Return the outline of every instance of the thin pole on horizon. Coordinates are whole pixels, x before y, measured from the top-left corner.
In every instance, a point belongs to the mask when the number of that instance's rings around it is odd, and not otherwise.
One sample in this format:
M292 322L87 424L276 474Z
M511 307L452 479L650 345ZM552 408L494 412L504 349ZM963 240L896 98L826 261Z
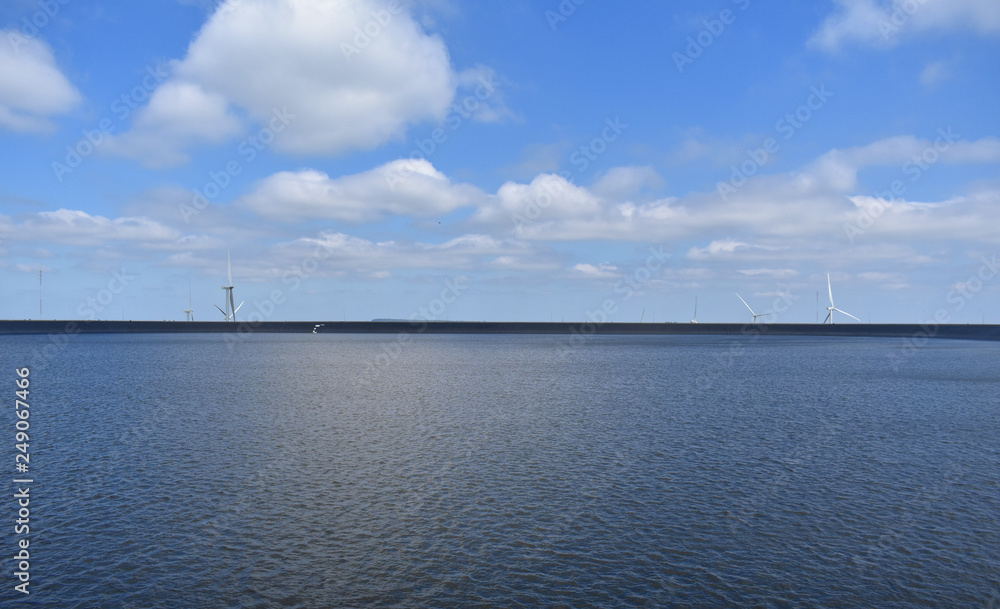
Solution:
M816 316L815 323L820 323L818 322L818 318L819 304L818 306L819 300L819 293L817 290L816 295Z
M41 321L42 315L42 272L43 271L39 270L39 318Z

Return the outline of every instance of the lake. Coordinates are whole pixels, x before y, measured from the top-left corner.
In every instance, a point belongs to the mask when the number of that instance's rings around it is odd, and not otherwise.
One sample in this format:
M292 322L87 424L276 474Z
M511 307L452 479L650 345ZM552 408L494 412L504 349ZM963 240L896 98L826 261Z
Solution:
M30 596L13 591L18 580L6 568L2 598L22 600L25 606L96 607L795 607L1000 607L1000 343L940 340L914 351L896 339L772 337L594 336L577 345L560 336L342 335L173 335L77 335L41 356L45 336L0 336L0 361L11 404L17 367L30 366ZM7 496L2 555L15 557L17 501ZM14 408L6 409L4 453L8 481L15 479Z

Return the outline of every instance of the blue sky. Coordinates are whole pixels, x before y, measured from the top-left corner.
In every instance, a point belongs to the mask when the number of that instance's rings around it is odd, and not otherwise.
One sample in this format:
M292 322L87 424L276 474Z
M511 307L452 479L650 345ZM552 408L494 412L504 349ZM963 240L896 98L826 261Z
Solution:
M689 321L698 297L698 321L748 321L749 313L734 292L778 322L812 322L825 306L828 272L838 307L872 322L1000 322L1000 6L993 0L844 0L813 2L742 0L611 3L593 0L483 2L350 0L109 1L7 0L0 13L0 318L38 318L40 270L44 319L184 319L190 285L195 319L221 319L227 250L231 251L236 301L247 301L239 315L275 320L405 318L577 321L605 307L614 321Z

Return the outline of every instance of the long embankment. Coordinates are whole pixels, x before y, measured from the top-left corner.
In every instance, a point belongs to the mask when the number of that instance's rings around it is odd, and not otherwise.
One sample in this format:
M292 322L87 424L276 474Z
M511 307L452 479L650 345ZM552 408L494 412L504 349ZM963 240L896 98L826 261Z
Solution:
M982 340L1000 340L1000 325L912 324L782 324L682 323L500 322L444 321L295 321L229 322L29 320L0 320L0 335L33 334L180 333L331 333L492 334L675 335L748 335L803 336L888 337L907 337Z

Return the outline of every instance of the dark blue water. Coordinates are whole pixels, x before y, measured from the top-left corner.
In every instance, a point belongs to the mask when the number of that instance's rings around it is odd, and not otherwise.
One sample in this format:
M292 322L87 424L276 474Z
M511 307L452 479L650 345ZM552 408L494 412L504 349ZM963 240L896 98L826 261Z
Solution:
M555 336L344 336L328 335L251 336L232 342L219 335L75 336L41 356L47 337L0 337L0 384L13 402L14 366L30 365L31 370L31 593L23 606L70 607L798 607L1000 607L1000 344L941 340L914 352L893 339L681 337L594 337L574 349ZM13 589L15 502L0 502L4 566L0 602L22 599ZM1 474L13 491L14 409L4 409Z

